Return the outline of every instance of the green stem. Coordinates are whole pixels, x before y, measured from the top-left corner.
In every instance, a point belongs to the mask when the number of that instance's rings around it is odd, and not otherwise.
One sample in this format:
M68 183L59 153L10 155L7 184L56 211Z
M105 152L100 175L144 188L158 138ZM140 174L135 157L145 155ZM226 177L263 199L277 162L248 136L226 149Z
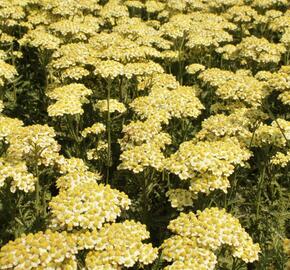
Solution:
M110 102L111 90L112 80L110 79L108 79L107 90L107 142L108 146L107 151L107 167L106 184L110 183L109 182L111 161L111 121L110 106Z

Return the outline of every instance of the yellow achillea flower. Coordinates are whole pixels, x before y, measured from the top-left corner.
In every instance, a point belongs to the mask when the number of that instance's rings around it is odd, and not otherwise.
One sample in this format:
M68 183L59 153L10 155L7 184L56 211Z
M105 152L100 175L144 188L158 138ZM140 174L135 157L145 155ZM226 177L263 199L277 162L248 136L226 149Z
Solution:
M56 22L50 24L49 27L53 32L60 33L60 36L67 37L76 37L77 39L81 38L85 40L90 36L92 36L98 32L99 28L99 19L91 15L76 17L75 16L72 20L66 19L60 20Z
M121 212L121 209L129 209L130 201L126 194L118 191L102 184L98 184L91 181L83 183L81 179L79 179L80 184L68 189L61 189L59 194L50 201L49 205L52 214L51 227L54 228L61 228L70 231L75 228L92 229L100 229L105 222L114 222ZM89 181L91 176L88 177Z
M236 138L223 138L225 139L209 142L211 141L199 142L191 141L183 142L176 153L172 154L168 159L167 157L164 167L171 172L179 176L181 180L192 179L192 186L197 181L202 182L203 177L204 178L212 181L206 181L201 185L203 187L200 191L205 192L218 188L224 190L229 186L229 182L224 180L233 173L236 165L244 165L244 162L250 158L251 154L248 150L242 147ZM193 191L198 192L194 186L191 187ZM204 186L206 183L206 189Z
M46 166L53 165L60 149L60 146L55 139L56 134L53 128L46 125L40 125L36 124L30 126L20 127L15 130L8 136L9 146L7 153L8 157L10 157L14 159L23 160L33 164L37 162L38 166L42 164Z
M149 143L145 143L140 145L130 148L121 153L120 159L122 162L118 167L119 170L123 169L127 169L132 171L136 173L142 172L146 167L152 167L161 172L164 168L165 157L161 150L160 146L153 144Z
M260 248L258 244L254 244L251 238L241 226L238 219L227 213L226 213L225 209L211 208L207 208L203 211L197 211L197 215L191 212L187 214L183 213L176 219L171 221L168 227L175 235L164 241L161 247L163 250L163 258L167 261L179 262L182 265L193 264L191 269L202 269L206 270L210 269L214 269L217 262L214 252L223 245L229 245L231 248L233 256L241 259L247 263L252 262L258 259L258 253L260 252ZM199 265L194 264L195 260L199 261ZM176 269L170 267L166 269Z
M197 198L196 197L194 193L188 190L184 189L176 188L178 189L171 189L165 193L167 197L170 202L172 207L175 208L180 211L184 210L184 207L193 205L193 200Z
M250 36L245 38L236 46L238 58L242 61L253 61L264 64L274 63L278 64L280 60L282 55L287 51L284 45L279 43L270 43L267 39L263 38L258 38L254 36Z
M88 160L98 160L103 157L105 159L107 157L107 153L108 145L106 141L104 141L100 140L99 142L98 140L97 147L95 148L93 148L87 151L87 156Z
M102 19L106 22L108 22L113 25L116 25L118 19L121 18L125 18L129 17L129 12L126 6L122 5L120 0L109 0L103 7L100 11L100 13L99 13Z
M101 123L97 123L99 122L95 123L90 127L85 128L81 133L82 137L86 137L90 134L95 134L97 135L105 131L106 129L105 125Z
M275 165L281 166L282 167L286 167L290 161L290 150L285 154L281 152L277 152L271 159L271 163Z
M36 29L30 30L19 40L18 41L21 46L27 45L33 47L37 48L41 50L55 50L59 47L62 42L60 39L53 35L47 32L45 28L43 27L37 27Z
M258 147L263 147L261 146L272 144L278 147L285 147L287 143L286 138L289 142L290 138L290 122L280 118L276 119L278 120L272 122L272 123L269 127L269 125L262 124L256 129L253 140L252 145Z
M119 142L122 150L131 148L136 145L140 145L146 142L151 143L154 138L156 135L160 133L162 128L160 123L156 118L152 117L143 122L141 121L133 121L127 125L123 126L123 128L122 132L125 133L124 136Z
M18 73L15 67L7 63L0 58L0 87L3 86L5 81L11 81Z
M281 7L286 6L290 3L286 0L254 0L251 4L252 6L263 9L268 9L276 7L274 6Z
M77 252L76 240L74 236L64 232L53 232L49 229L44 232L38 232L34 234L23 235L15 240L10 242L2 247L0 251L0 269L26 269L28 270L33 269L66 269L77 270L77 262L75 256Z
M200 64L194 63L195 64L191 64L186 67L186 69L187 73L191 74L195 74L200 71L204 71L205 70L205 66Z
M213 87L216 88L216 94L224 100L235 101L241 101L248 105L256 107L260 106L263 99L268 93L265 82L261 82L249 74L248 74L247 70L239 70L235 73L226 70L222 70L217 68L213 68L203 71L198 77L199 79Z
M123 113L127 110L124 104L115 99L110 99L109 102L109 109L110 113L118 112L119 113ZM107 112L108 110L108 101L106 100L100 100L95 104L95 108L99 110L101 112Z
M154 87L158 92L158 89L162 88L166 88L170 90L175 89L179 87L179 83L176 79L176 77L171 74L163 73L156 73L149 76L141 76L137 77L138 83L138 90L144 90L148 88L149 92L154 91Z
M63 80L67 78L74 80L80 80L84 77L88 76L91 73L88 70L82 67L69 67L63 71L61 75L61 79Z
M101 179L101 175L99 173L95 173L88 171L75 171L65 174L65 175L58 178L56 182L56 186L61 190L66 190L70 188L74 188L80 184L91 183L97 183L95 182Z
M8 139L10 135L17 131L22 125L23 127L23 122L20 120L16 118L12 118L4 116L5 115L0 115L0 140L4 140L7 144L8 143ZM3 108L3 102L2 104L2 110Z
M50 10L52 14L60 15L65 17L67 16L71 16L78 15L83 12L92 12L97 11L101 8L98 4L99 1L93 0L47 0L43 1L40 1L40 3L45 10Z
M82 104L87 102L86 96L91 95L93 90L88 89L82 84L73 83L73 84L66 85L62 87L55 88L50 92L45 94L52 99L57 100L56 102L48 107L48 112L49 116L61 116L65 114L72 114L70 115L79 114L83 114L84 112L82 108Z
M235 23L248 23L255 22L255 21L258 16L258 15L257 11L250 6L244 5L242 6L234 6L230 8L226 11L225 16L228 20L232 21Z
M150 117L160 112L164 112L168 120L174 117L178 118L187 117L191 117L195 118L200 115L201 111L204 107L196 96L197 89L195 86L191 87L187 86L181 86L171 91L164 88L152 88L152 92L148 96L136 98L130 105L137 114L144 118Z
M268 87L270 91L276 90L275 91L281 92L278 97L282 102L282 103L286 105L290 105L290 91L289 87L290 81L290 67L289 65L287 66L282 66L278 71L273 73L267 72L262 72L262 71L256 74L256 76L258 79L266 81Z
M83 172L88 171L88 167L85 164L83 159L77 158L66 158L61 155L60 155L56 158L55 162L58 167L59 172L62 174L77 172Z
M215 140L221 137L225 137L225 136L238 138L241 141L246 143L250 141L252 134L249 129L251 125L253 119L250 120L247 116L248 109L244 108L245 109L237 109L232 113L228 115L223 114L219 114L213 115L209 117L202 122L202 129L197 133L196 138L203 140Z
M91 270L108 269L120 269L121 266L128 267L132 267L137 261L145 265L153 262L157 258L158 252L157 248L153 248L151 244L144 244L142 241L149 238L149 234L145 226L138 222L126 220L122 223L106 224L94 236L95 242L94 249L88 253L85 260L87 268Z
M12 179L10 189L10 191L14 193L17 190L21 190L27 193L28 192L33 192L35 189L35 184L37 179L32 175L34 174L29 173L26 165L25 162L21 161L16 161L12 159L8 159L0 158L0 187L4 186L6 178L10 178Z

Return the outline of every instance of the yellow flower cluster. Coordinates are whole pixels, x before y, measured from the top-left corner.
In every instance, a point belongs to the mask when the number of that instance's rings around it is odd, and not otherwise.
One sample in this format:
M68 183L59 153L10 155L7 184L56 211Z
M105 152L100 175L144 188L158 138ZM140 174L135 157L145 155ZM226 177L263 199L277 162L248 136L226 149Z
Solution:
M7 152L8 157L11 157L11 159L24 160L29 163L41 165L42 164L48 166L54 164L56 158L60 149L60 146L54 138L56 135L54 129L46 125L40 125L36 124L31 126L19 127L12 132L8 137L9 145Z
M59 155L56 159L56 164L58 167L58 171L62 174L77 172L84 172L88 170L88 168L85 164L83 159L77 158L66 158L61 155Z
M254 0L252 4L255 8L256 7L264 9L268 9L272 8L276 6L281 7L286 6L290 3L286 0Z
M15 67L7 63L3 60L0 57L0 87L3 86L5 81L11 81L18 73Z
M196 138L203 140L215 140L221 137L236 137L241 141L249 143L251 138L252 134L249 129L253 120L248 118L247 115L248 109L244 108L235 110L232 114L227 115L223 114L219 114L213 115L209 117L202 122L202 129L197 133Z
M195 192L199 191L204 192L217 188L222 189L225 193L230 183L226 180L234 171L235 165L239 165L243 166L245 161L249 159L251 155L249 151L241 146L236 138L224 138L224 139L213 141L198 142L192 141L183 142L179 147L178 151L171 155L166 161L165 168L171 172L179 176L180 180L192 179L191 186L191 190ZM201 190L198 189L203 186Z
M77 170L73 172L70 172L58 178L56 182L56 185L58 189L63 190L72 189L77 187L78 185L83 184L93 184L97 181L101 179L101 175L98 173L94 173L86 170L82 171L77 171Z
M121 269L121 266L132 267L137 261L145 265L152 263L157 258L158 252L157 248L153 248L151 244L144 244L142 241L149 238L149 234L146 230L145 226L138 222L126 220L124 223L105 224L99 231L94 238L95 242L94 249L88 253L85 260L87 268L91 270L108 269Z
M225 16L227 19L235 23L249 23L256 22L254 21L258 18L258 14L257 11L250 6L245 5L241 6L239 5L235 5L237 6L233 6L226 11Z
M278 165L282 167L286 167L290 162L290 151L286 151L288 152L285 154L281 152L277 152L271 159L271 163L275 165Z
M95 148L93 148L87 151L87 156L88 160L97 160L101 158L102 157L106 157L107 153L108 145L106 141L104 141L100 140L99 142L98 140L97 147Z
M4 142L8 143L8 137L15 132L22 126L23 126L23 122L20 120L16 118L12 118L2 115L0 115L0 140L4 140Z
M77 252L76 242L74 237L65 232L53 232L50 230L33 234L23 235L15 240L10 242L1 248L0 253L0 269L34 269L32 270L41 269L66 269L77 270L77 264L75 256Z
M138 90L142 91L146 89L150 90L151 91L149 92L154 91L155 88L158 92L158 89L162 88L166 88L172 90L172 89L176 89L179 85L178 80L177 82L176 77L171 74L165 74L167 73L160 74L156 73L158 74L152 74L152 76L141 76L137 77L138 81Z
M97 18L91 15L86 15L88 16L75 16L72 20L68 19L63 19L56 22L50 24L49 27L52 31L57 33L61 33L62 36L67 37L72 37L85 40L90 36L96 34L99 29L99 24L100 20Z
M160 88L154 87L151 92L148 96L136 98L130 105L136 113L140 115L143 118L147 118L156 114L160 114L165 116L164 122L168 122L168 120L174 117L178 118L187 117L191 117L196 118L200 115L201 111L204 107L197 97L196 95L197 89L194 87L184 86L180 86L173 90L169 90L165 88Z
M10 191L14 193L16 189L21 190L25 192L31 192L35 190L35 183L37 179L32 174L28 172L28 169L24 161L17 161L8 159L0 158L0 187L4 186L5 182L5 180L10 179L11 179L10 186Z
M261 124L257 129L255 132L252 145L260 147L264 145L273 144L278 147L285 147L287 143L286 139L289 140L290 138L290 121L287 121L283 119L277 119L277 122L273 121L271 125Z
M190 191L185 189L178 188L176 189L171 189L166 192L166 196L167 196L170 202L172 207L175 208L180 211L184 210L184 207L193 205L193 200L197 198L196 197L194 193Z
M61 116L67 114L75 115L76 114L83 114L82 104L88 101L86 97L87 96L92 94L92 90L87 88L82 84L78 84L74 83L62 87L54 88L51 92L47 93L47 96L57 101L53 104L48 107L48 112L49 116Z
M95 134L97 135L105 131L106 129L105 125L101 123L95 122L97 123L95 123L90 127L85 128L81 133L82 137L86 137L90 134ZM111 111L111 108L110 109Z
M194 63L196 64L191 64L186 67L186 69L187 73L191 74L195 74L201 71L204 71L205 70L205 66L200 64Z
M248 105L254 106L256 107L260 105L263 99L268 93L265 83L258 80L252 76L245 70L239 70L235 73L230 71L218 69L219 68L212 68L204 71L198 76L203 82L207 83L212 87L216 88L216 94L224 100L235 101L240 101L244 102Z
M46 31L45 28L39 26L36 29L30 30L20 39L18 41L21 46L29 45L29 46L37 48L44 51L45 50L55 50L59 47L62 42L61 39Z
M286 47L282 44L276 43L270 43L267 39L263 38L258 38L254 36L250 36L243 39L236 47L237 51L237 55L238 55L240 60L243 60L247 62L252 61L253 61L264 64L273 63L279 63L282 53L283 55L286 51Z
M234 217L230 214L226 213L225 209L211 208L207 208L203 211L198 211L196 215L191 212L187 214L183 213L176 219L171 221L168 227L175 235L164 241L161 247L162 249L163 259L169 262L175 262L184 267L190 264L191 268L182 268L185 269L214 269L217 261L214 252L223 245L230 245L233 256L241 259L247 263L252 262L258 259L258 253L260 252L260 248L258 244L254 244L251 238L245 230L241 226L238 219ZM175 264L166 269L182 269L171 267ZM199 265L195 264L195 260L199 262Z
M93 182L97 176L88 173L79 177L84 177L84 182L80 179L72 177L75 186L65 189L61 189L59 194L50 201L49 205L52 214L51 227L54 228L61 228L70 231L75 228L92 229L96 228L100 229L105 222L114 222L121 212L121 209L127 209L130 204L130 201L126 194L110 188L110 186L106 186ZM62 184L63 178L58 184ZM70 178L73 174L65 177ZM78 186L76 181L81 183Z
M141 121L133 121L127 125L124 125L123 128L122 132L126 134L124 136L122 139L118 140L122 150L131 148L135 146L136 145L141 145L141 144L146 142L147 143L152 142L152 141L160 132L162 128L160 122L156 121L157 120L153 117L152 117L143 122Z
M112 113L116 112L120 113L124 113L127 110L124 104L115 99L109 99L109 105L107 100L100 100L96 102L95 107L97 109L101 112L107 112L109 107L109 112Z
M164 167L165 158L159 145L148 143L143 143L143 144L136 146L131 149L126 150L120 155L120 159L122 162L118 167L119 170L126 169L130 170L136 173L142 172L146 167L150 167L154 168L159 171L162 171Z
M282 66L277 72L271 73L270 72L264 73L261 72L255 76L261 77L258 79L261 79L267 82L268 87L270 91L274 90L280 92L281 92L278 97L285 105L290 105L290 91L289 87L290 81L290 66L288 65L286 66Z

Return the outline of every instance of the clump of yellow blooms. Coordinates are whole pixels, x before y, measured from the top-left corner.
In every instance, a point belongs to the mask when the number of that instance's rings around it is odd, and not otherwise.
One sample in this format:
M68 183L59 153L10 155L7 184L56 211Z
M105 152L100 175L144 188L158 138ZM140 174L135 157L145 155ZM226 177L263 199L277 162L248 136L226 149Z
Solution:
M49 116L61 116L67 114L72 115L79 114L83 114L84 112L82 108L83 103L87 103L88 101L86 97L92 94L92 90L89 89L82 84L73 83L68 85L56 88L46 94L52 99L56 100L56 102L48 107L48 112Z
M97 123L99 122L95 123L90 127L85 128L81 133L81 134L83 137L87 137L90 134L95 134L97 135L105 131L106 129L105 125L101 123ZM111 108L110 109L111 111Z
M61 189L59 194L50 201L49 205L52 214L51 227L54 228L61 228L70 231L75 228L92 229L96 228L100 229L105 222L114 222L121 212L121 209L129 209L130 201L126 194L110 188L110 186L105 186L102 184L98 184L90 180L90 175L87 176L90 181L73 186L67 189ZM79 182L83 182L80 179Z
M3 86L4 86L4 82L9 81L11 81L18 73L15 67L7 63L3 60L0 57L0 87Z
M186 67L186 69L187 73L191 74L195 74L201 71L204 71L205 70L205 66L200 64L190 64L190 65Z
M191 190L195 192L207 192L214 189L221 189L225 192L229 185L227 178L229 176L233 173L236 165L244 166L244 162L250 158L251 154L246 148L242 147L236 138L225 138L220 140L203 142L187 141L182 143L179 147L179 150L166 159L165 168L169 171L179 176L180 180L192 179L191 184Z
M30 30L19 40L18 41L21 46L29 45L29 46L37 48L43 51L48 50L55 50L59 47L62 42L59 38L48 32L42 27L38 27L38 28L31 30Z
M252 119L250 120L247 116L248 109L244 108L236 110L232 113L228 115L223 114L219 114L213 115L209 117L202 122L202 128L195 137L202 140L215 140L218 138L227 136L228 137L237 137L240 141L249 142L251 138L252 134L249 129L251 125Z
M184 269L190 265L190 269L214 269L217 261L214 252L223 245L228 245L232 252L233 256L241 259L246 262L252 262L258 259L258 255L260 249L258 244L254 244L251 238L245 230L241 226L238 219L234 217L230 214L226 213L225 209L211 208L207 208L203 211L197 211L196 215L192 212L187 214L183 213L176 219L171 221L168 227L175 235L165 240L161 247L162 249L163 259L169 262L173 262L172 268L168 267L167 269L174 269L174 263L178 263L177 265L185 267Z
M124 223L105 224L95 236L95 244L94 249L89 252L86 257L86 265L90 270L105 269L120 269L121 266L132 267L137 261L145 265L151 263L157 258L157 249L153 248L151 244L145 244L141 241L149 238L149 234L146 230L145 226L138 222L126 220Z
M273 63L279 63L282 55L286 52L286 47L282 44L270 43L267 39L263 38L258 38L254 36L250 36L243 39L236 47L237 51L237 55L238 55L240 60L249 61L254 61L258 63L264 64Z
M125 169L130 170L136 173L142 172L145 168L150 167L154 168L159 171L161 171L164 169L165 157L161 150L160 146L158 144L145 143L135 146L133 148L123 151L119 159L123 162L118 166L118 169Z
M285 154L281 152L277 152L271 159L271 163L275 165L278 165L282 167L286 167L290 162L290 151L286 151L288 152Z
M18 190L22 190L25 192L31 192L35 190L35 183L37 179L32 174L28 172L28 169L25 163L26 162L20 161L10 160L8 159L0 158L0 187L4 186L5 182L8 178L11 179L10 187L10 191L14 193L18 188Z
M286 146L287 142L290 138L290 122L280 118L275 121L273 121L271 125L261 124L257 129L255 132L253 140L253 145L256 146L260 146L272 144L278 147L282 147L282 148Z
M176 189L170 189L170 190L166 192L166 196L167 196L173 208L177 208L177 210L181 211L187 206L192 206L193 204L193 200L197 198L196 197L194 193L190 191L185 189L178 188Z
M248 105L255 106L255 107L260 106L261 102L265 97L268 93L265 83L258 80L252 76L245 70L239 70L235 73L230 71L218 69L219 68L212 68L204 71L198 76L202 81L217 89L215 94L224 100L235 101L241 101Z
M109 108L109 112L112 113L116 112L120 113L124 113L127 110L124 104L115 99L110 99L109 102L106 100L100 100L96 102L95 107L97 109L101 112L107 112Z
M46 125L40 125L36 124L30 126L20 127L13 131L8 138L9 143L9 147L7 151L7 155L13 159L24 160L30 163L34 164L36 161L38 165L44 164L42 165L48 166L54 164L56 158L60 149L60 146L54 138L56 136L55 132L53 128Z
M38 232L34 234L23 235L15 240L10 242L1 248L0 255L0 268L3 269L77 269L77 262L75 256L78 250L77 251L76 241L73 235L71 235L66 232L54 232L50 230L43 232Z
M60 177L56 180L56 185L58 189L62 190L66 190L70 188L74 188L78 186L80 184L89 184L89 183L93 184L97 181L101 179L101 175L98 173L94 173L89 171L83 170L85 171L78 171L70 172Z
M196 95L197 89L196 87L180 86L173 90L169 90L165 88L158 88L154 86L148 96L136 98L130 105L137 114L144 118L152 116L158 113L162 113L168 120L174 117L178 118L187 117L191 117L196 118L200 115L201 111L204 107Z

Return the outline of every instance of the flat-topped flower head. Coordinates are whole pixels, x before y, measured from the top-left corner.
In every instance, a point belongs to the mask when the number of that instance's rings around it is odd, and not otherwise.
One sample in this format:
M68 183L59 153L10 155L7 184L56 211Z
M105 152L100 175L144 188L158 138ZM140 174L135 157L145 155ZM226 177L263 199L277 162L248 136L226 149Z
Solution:
M193 269L214 269L217 262L216 258L214 254L222 245L226 245L230 246L233 256L241 259L247 263L257 260L260 249L258 244L254 244L248 233L243 229L238 220L230 214L226 213L225 209L211 208L207 208L203 211L197 211L197 215L191 212L187 214L183 213L176 219L171 221L167 228L177 235L175 235L165 240L161 247L163 249L164 259L170 262L177 262L181 264L186 264L191 263L192 258L197 257L201 264L201 268L190 268ZM211 262L210 267L206 268L203 264ZM203 256L208 255L206 260Z
M103 266L108 266L106 269L120 269L121 266L126 267L131 267L135 265L135 263L139 262L145 265L152 263L157 258L158 252L157 248L153 248L151 244L142 243L142 241L149 238L149 233L146 229L146 226L138 222L126 220L124 223L105 224L95 236L96 241L95 242L94 249L87 254L86 259L86 266L92 270L105 269Z
M46 94L52 99L56 100L56 102L48 107L48 112L49 116L62 116L66 114L72 115L79 114L83 114L84 112L82 108L83 103L89 102L86 97L92 94L92 90L89 89L82 84L73 83L71 84L56 88Z
M0 261L1 269L53 269L77 269L77 262L75 256L77 252L77 241L73 236L65 232L52 232L51 230L43 231L32 234L23 235L15 240L9 242L0 249Z
M114 222L123 209L129 209L130 201L126 194L117 190L110 188L110 186L105 186L92 181L86 181L92 179L92 176L83 174L85 182L83 184L81 178L77 181L81 184L77 184L70 188L65 188L61 189L59 194L50 201L49 205L52 214L51 227L65 229L69 231L73 230L74 228L91 229L100 229L105 222Z
M109 112L112 113L116 112L120 113L124 113L127 110L124 104L115 99L109 99L109 105L107 100L100 100L95 104L95 108L99 110L101 112L107 112L109 107Z

